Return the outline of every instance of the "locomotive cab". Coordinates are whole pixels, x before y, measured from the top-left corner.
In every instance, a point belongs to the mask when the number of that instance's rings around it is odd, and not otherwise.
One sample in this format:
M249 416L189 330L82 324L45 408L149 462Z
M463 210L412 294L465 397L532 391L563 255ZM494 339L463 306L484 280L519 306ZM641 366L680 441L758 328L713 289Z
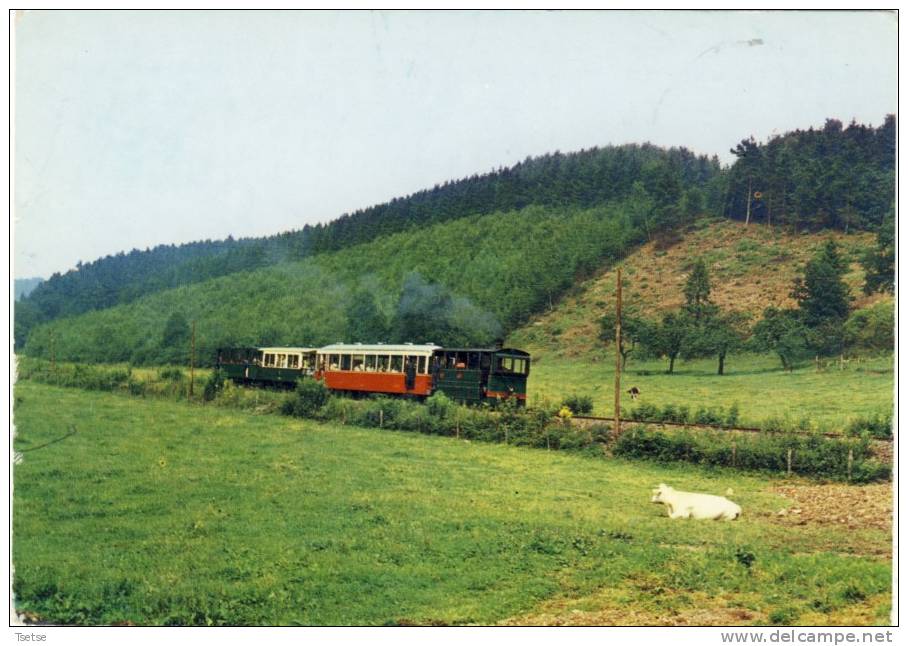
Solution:
M529 372L530 355L520 350L497 348L444 348L436 351L432 356L433 387L458 402L472 404L515 398L519 405L525 405L526 395L526 383Z

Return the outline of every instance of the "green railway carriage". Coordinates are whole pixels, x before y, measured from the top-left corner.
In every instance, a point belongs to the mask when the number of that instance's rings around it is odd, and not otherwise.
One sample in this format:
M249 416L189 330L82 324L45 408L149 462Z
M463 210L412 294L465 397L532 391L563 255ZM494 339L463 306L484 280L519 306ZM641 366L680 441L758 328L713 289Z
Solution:
M526 404L526 387L530 366L530 355L522 350L503 348L441 348L433 353L433 379L434 389L443 392L456 401L471 404L476 404L514 398L521 407Z
M265 347L263 348L239 348L218 350L218 367L223 371L224 376L238 383L260 383L278 386L293 386L301 376L314 374L316 349L297 347Z

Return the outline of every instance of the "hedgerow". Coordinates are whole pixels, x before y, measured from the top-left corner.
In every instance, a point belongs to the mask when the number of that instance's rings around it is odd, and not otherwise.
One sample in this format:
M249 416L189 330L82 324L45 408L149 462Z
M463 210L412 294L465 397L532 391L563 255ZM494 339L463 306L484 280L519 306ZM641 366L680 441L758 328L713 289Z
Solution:
M731 435L721 432L699 432L683 431L672 433L635 426L622 433L613 447L613 455L638 459L649 459L662 462L683 461L704 465L783 473L787 473L790 465L792 474L803 475L856 482L865 482L890 478L891 468L872 457L870 443L867 438L853 439L830 438L820 435L797 435L789 433L762 433Z

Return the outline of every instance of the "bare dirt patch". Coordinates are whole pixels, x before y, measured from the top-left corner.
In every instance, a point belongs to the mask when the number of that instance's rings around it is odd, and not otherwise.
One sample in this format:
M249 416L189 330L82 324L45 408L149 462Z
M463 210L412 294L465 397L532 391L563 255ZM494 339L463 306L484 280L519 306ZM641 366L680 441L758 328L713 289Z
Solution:
M629 602L623 590L605 589L581 599L560 599L550 601L531 613L506 620L502 625L537 626L678 626L743 625L766 624L765 613L743 606L750 605L745 599L734 595L712 596L698 592L676 593L662 589L659 594L661 600L675 599L682 595L686 600L683 604L660 607L658 603Z
M805 484L776 486L770 490L793 502L790 506L781 509L772 516L775 522L788 525L830 525L855 529L871 527L883 530L891 530L893 518L893 506L892 485L888 483L861 486L838 484L809 485Z

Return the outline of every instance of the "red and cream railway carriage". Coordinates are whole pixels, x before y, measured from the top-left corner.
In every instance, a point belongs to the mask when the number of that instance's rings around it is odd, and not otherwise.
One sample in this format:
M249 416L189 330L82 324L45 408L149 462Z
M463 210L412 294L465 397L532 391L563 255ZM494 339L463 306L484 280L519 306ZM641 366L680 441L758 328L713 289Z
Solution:
M315 378L323 381L330 390L354 393L382 393L426 397L432 393L433 384L431 359L434 352L441 349L438 345L426 344L422 345L412 344L393 345L387 344L366 345L362 344L333 344L317 350Z

